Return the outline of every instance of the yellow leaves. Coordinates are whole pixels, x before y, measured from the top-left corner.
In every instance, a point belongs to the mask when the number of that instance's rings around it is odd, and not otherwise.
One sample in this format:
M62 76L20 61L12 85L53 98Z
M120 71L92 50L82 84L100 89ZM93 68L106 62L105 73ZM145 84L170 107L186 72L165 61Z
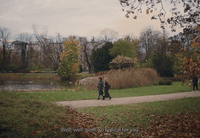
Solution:
M58 70L58 74L63 78L66 78L74 76L77 72L78 74L79 66L79 57L81 54L81 48L83 47L79 46L78 47L79 41L74 38L76 37L70 36L65 42L64 44L65 48L62 54L61 55L61 65Z
M185 57L184 56L183 61L187 61L187 58Z
M185 52L188 50L186 49L182 50Z
M154 10L149 8L146 10L146 14L152 13L153 11Z

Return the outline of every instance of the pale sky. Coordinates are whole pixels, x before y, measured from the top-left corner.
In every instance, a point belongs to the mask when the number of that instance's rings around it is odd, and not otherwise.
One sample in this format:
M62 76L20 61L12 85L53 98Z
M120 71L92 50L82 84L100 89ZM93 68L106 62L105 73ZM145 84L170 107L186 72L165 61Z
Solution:
M48 29L48 36L56 36L56 33L60 33L63 37L67 37L70 35L75 35L89 38L90 40L92 36L97 36L99 32L103 29L108 28L118 32L119 37L129 34L133 34L134 36L138 37L141 30L146 27L151 26L155 29L161 31L160 24L159 20L151 20L151 16L145 14L145 12L139 15L137 20L130 18L125 17L126 12L123 12L120 4L118 0L0 0L0 27L5 27L10 29L12 39L15 39L19 33L26 33L33 34L32 24L39 26L41 33L43 29ZM170 28L166 30L170 32Z

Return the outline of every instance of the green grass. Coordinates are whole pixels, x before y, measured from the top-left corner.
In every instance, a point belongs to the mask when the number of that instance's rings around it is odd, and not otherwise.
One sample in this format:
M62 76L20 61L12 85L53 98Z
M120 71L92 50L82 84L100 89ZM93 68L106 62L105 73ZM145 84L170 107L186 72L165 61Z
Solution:
M43 69L35 69L35 70L40 72L43 71L53 71L55 70L50 68L47 68Z
M95 116L95 119L101 118L102 122L100 127L103 128L116 128L114 129L121 128L125 128L129 130L132 129L136 129L142 127L146 127L149 125L150 121L154 121L154 119L149 117L153 116L158 115L160 116L170 114L175 114L179 113L182 114L187 112L188 111L196 111L200 112L200 97L196 98L187 98L183 99L157 102L147 103L134 104L126 105L119 105L113 106L115 105L103 107L91 107L78 109L79 112L83 112Z
M51 102L37 100L36 98L26 97L19 97L16 93L0 92L0 137L36 137L34 136L41 137L57 137L59 136L66 137L67 133L61 133L60 129L63 128L67 128L67 125L64 120L68 117L66 113L67 112L66 108L50 103Z
M0 92L0 137L65 137L70 134L61 132L61 128L68 128L68 122L70 115L71 110L68 109L68 108L56 105L51 102L48 102L49 98L40 99L34 95L29 95L34 93L5 92L4 92ZM148 126L150 122L155 120L149 117L153 115L162 115L171 114L184 113L188 111L196 111L200 112L200 97L197 98L186 98L184 99L159 102L143 103L137 104L109 106L103 107L93 107L77 109L78 111L83 113L92 114L95 119L101 120L99 127L104 128L125 128L129 130L133 129L137 130L139 127ZM43 97L51 92L42 92ZM60 97L58 95L58 100Z
M181 82L173 82L173 84L171 85L161 85L142 87L135 88L116 90L110 90L110 93L111 97L115 98L124 97L141 96L150 95L167 94L170 93L187 92L192 90L189 86L185 85L183 86L182 87ZM25 93L19 92L18 95L20 95L22 97L33 97L43 101L64 101L81 100L96 99L98 95L98 91L96 90L86 91L88 90L84 90L76 91L69 90L65 91L57 91L41 92Z

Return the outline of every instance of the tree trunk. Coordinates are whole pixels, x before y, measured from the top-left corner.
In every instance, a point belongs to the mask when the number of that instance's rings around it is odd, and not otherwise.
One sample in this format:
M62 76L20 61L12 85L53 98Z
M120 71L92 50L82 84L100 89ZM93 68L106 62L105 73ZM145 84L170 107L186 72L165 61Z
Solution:
M6 64L5 59L6 55L5 44L3 44L3 57L2 68L3 74L5 70L5 62Z
M92 65L90 65L92 64L88 65L89 70L89 74L93 73L92 72Z

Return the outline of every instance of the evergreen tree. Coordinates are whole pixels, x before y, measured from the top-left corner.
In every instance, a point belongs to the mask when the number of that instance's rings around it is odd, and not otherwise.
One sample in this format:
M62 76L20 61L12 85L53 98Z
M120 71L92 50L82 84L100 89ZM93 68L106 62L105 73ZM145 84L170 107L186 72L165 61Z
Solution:
M103 47L96 50L97 51L93 50L93 52L92 56L91 61L93 65L95 73L96 72L109 70L109 64L112 60L113 58L114 60L114 56L113 56L109 54L109 50L113 47L113 44L110 42L106 42L104 46Z

